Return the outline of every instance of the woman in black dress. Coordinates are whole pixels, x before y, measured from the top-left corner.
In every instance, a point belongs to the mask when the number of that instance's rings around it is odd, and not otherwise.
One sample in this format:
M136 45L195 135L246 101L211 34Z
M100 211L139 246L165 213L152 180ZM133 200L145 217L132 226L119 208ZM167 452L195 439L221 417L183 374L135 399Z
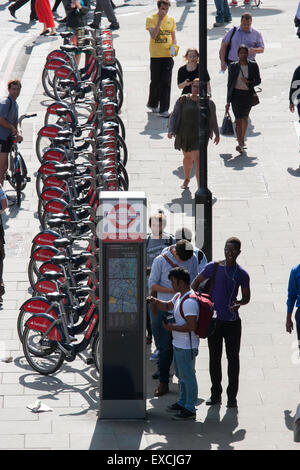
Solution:
M188 94L192 92L191 85L194 79L199 77L199 54L196 48L188 48L184 56L183 57L186 62L186 64L178 69L177 80L178 88L182 90L182 94ZM207 83L207 91L211 96L210 77L207 71L206 79Z
M256 62L248 60L248 47L242 44L238 49L238 53L239 61L230 63L228 71L228 80L227 103L224 110L228 113L231 102L232 110L236 120L236 133L238 142L237 151L242 154L245 148L245 136L248 125L248 119L251 108L254 91L254 87L260 84L261 80L258 66Z

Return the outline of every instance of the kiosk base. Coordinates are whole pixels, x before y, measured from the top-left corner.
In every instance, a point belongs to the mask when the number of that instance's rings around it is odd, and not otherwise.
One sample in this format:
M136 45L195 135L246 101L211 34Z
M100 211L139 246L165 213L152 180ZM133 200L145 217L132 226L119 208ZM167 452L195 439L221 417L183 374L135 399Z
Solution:
M145 400L103 400L101 403L99 413L99 419L145 419L146 417Z

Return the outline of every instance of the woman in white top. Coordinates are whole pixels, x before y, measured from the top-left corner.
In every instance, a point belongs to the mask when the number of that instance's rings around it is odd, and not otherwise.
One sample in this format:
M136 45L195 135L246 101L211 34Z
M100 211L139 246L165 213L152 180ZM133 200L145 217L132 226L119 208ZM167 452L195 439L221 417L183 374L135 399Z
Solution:
M245 45L239 45L238 52L239 61L230 63L228 70L228 80L227 103L225 107L225 111L228 112L231 104L232 104L232 110L236 120L236 131L238 143L236 150L241 154L246 147L245 144L245 136L248 125L248 118L252 105L253 96L255 92L254 87L261 83L260 75L258 66L256 62L248 60L249 48Z

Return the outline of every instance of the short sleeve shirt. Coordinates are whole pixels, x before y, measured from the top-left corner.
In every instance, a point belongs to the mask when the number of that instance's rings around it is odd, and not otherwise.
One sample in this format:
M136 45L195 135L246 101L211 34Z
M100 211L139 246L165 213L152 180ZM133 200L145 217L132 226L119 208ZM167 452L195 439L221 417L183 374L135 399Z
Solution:
M253 28L248 32L243 31L241 27L238 27L232 37L231 41L231 45L228 57L229 61L235 61L239 60L238 58L237 51L240 45L243 44L247 46L248 48L252 48L265 47L263 39L261 33ZM230 29L223 38L222 42L229 44L231 36L233 32L233 29ZM248 59L251 60L255 60L255 54L249 54Z
M183 83L186 79L189 79L191 83L194 79L199 77L199 64L198 67L193 71L188 71L186 65L183 66L178 69L177 82L177 84ZM187 94L191 93L191 85L187 85L189 86L184 87L182 91L182 94ZM206 81L208 82L210 81L210 77L207 71L206 72Z
M150 58L156 58L171 57L169 49L172 44L172 34L176 29L176 24L174 19L170 16L166 15L163 19L160 26L160 30L158 36L154 39L150 37ZM146 30L149 30L149 28L153 28L156 26L158 19L158 13L153 15L146 18Z
M250 284L250 279L248 274L241 266L237 264L234 267L224 266L219 263L215 276L212 292L212 298L217 315L217 319L225 321L233 321L239 318L238 311L229 309L236 300L238 293L239 287L244 288L249 288ZM214 270L214 262L209 262L201 273L205 279L211 278Z
M2 117L6 119L9 123L15 126L17 125L18 119L18 106L15 100L14 100L8 96L0 101L0 117ZM7 140L9 136L13 135L12 134L10 130L0 126L0 140Z
M172 342L175 347L183 349L189 349L194 348L198 348L199 342L199 337L193 332L191 332L191 339L188 332L180 332L173 330L172 333L173 340ZM186 322L185 318L183 318L180 312L180 306L182 299L190 293L195 293L191 290L183 295L177 294L172 298L172 302L174 306L174 318L176 326L183 326ZM184 317L189 316L198 316L199 312L199 305L196 299L186 299L182 304L182 309Z

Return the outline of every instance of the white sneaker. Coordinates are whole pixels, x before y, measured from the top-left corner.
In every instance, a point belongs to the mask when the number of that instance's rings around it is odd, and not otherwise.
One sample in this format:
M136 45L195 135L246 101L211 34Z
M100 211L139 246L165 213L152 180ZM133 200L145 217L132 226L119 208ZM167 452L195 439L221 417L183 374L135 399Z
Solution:
M150 361L154 361L158 360L159 354L159 350L155 350L155 352L151 354L150 358L149 359Z
M159 113L159 116L166 118L167 118L171 115L170 114L168 111L164 111L164 112Z
M147 105L147 108L153 112L154 113L158 113L159 111L159 107L154 107L154 108Z

